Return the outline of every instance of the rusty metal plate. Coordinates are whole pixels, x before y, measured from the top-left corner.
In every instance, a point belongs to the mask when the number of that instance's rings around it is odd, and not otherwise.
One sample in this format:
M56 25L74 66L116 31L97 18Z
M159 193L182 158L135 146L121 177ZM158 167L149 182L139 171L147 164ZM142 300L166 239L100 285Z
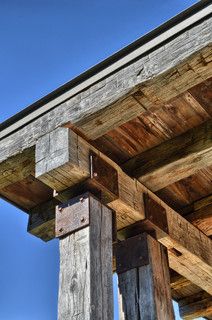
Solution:
M126 240L119 242L116 244L114 249L116 257L116 270L118 274L125 272L134 268L137 268L149 264L148 248L147 241L147 235L148 234L144 233L134 237L126 239Z
M156 227L165 232L168 233L168 227L167 216L165 208L164 208L155 201L147 194L144 195L145 212L146 220Z
M101 193L101 199L103 203L107 203L113 201L118 198L119 194L118 183L118 175L117 170L116 170L106 162L99 157L99 156L94 153L90 153L90 174L89 185L91 188L99 190Z
M61 237L76 231L89 225L90 221L89 210L89 193L85 193L85 194L74 198L67 202L56 207L56 218L55 233L56 237Z

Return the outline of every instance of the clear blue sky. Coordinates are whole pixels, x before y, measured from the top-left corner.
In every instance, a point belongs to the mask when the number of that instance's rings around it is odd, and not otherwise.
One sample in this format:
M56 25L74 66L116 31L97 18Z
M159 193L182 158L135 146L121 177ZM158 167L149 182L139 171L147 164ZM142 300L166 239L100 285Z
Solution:
M0 121L4 120L72 78L159 25L197 1L190 0L120 0L114 1L49 0L0 0L0 38L1 42L0 53ZM27 215L6 203L0 200L0 250L1 254L0 271L0 320L56 320L58 275L59 264L58 245L56 239L46 244L26 233Z

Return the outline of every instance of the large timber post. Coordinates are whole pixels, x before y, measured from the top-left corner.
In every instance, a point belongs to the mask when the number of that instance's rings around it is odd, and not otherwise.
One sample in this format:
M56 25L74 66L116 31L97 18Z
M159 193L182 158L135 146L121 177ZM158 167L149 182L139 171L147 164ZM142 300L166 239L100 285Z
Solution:
M74 319L87 320L92 319L113 320L113 293L112 270L112 211L90 194L87 193L73 199L65 204L57 207L56 218L56 236L60 236L60 271L59 292L58 315L58 320Z
M171 208L138 181L128 175L114 162L99 151L87 141L68 128L59 128L41 137L36 143L36 178L54 191L54 198L49 201L34 208L30 214L28 231L33 234L45 240L55 237L60 238L60 253L61 257L60 270L59 305L59 320L70 320L74 319L87 320L96 319L109 320L113 318L112 283L112 264L113 242L112 233L113 219L115 210L119 242L116 246L117 268L123 308L121 317L125 320L169 320L174 318L171 299L167 255L164 248L168 249L168 258L170 267L211 294L211 280L208 276L211 272L210 259L207 255L207 250L212 247L209 239ZM191 242L190 234L195 235ZM190 230L188 235L183 231Z
M119 283L120 299L120 315L121 320L170 320L174 319L173 309L171 295L168 262L167 255L163 246L159 243L151 236L146 233L143 233L120 242L117 246L116 250L117 262L117 270Z

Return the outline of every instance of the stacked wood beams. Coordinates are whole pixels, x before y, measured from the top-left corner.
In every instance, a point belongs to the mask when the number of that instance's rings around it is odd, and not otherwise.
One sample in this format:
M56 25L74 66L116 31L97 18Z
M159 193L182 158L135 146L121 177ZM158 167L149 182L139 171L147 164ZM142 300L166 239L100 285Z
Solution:
M37 178L44 182L54 189L61 192L67 189L70 185L83 182L90 178L90 156L91 152L95 153L117 171L119 190L118 198L108 203L109 207L117 212L117 225L119 230L133 224L133 222L140 221L138 225L138 230L143 230L150 227L156 231L157 240L168 249L169 263L171 268L187 278L207 292L211 293L211 283L212 279L211 274L211 258L210 254L211 246L211 240L159 199L159 198L139 182L125 174L119 166L102 154L96 150L84 140L71 131L65 128L61 128L59 134L64 136L64 144L59 143L57 149L56 141L53 149L47 147L48 153L42 152L42 158L39 157L39 151L37 151L38 159L36 166L36 170ZM157 221L148 216L144 209L143 194L148 194L150 199L164 210L167 222L167 228L163 228ZM51 139L44 136L37 144L37 148L42 147L44 138L51 144ZM56 159L55 166L52 159Z

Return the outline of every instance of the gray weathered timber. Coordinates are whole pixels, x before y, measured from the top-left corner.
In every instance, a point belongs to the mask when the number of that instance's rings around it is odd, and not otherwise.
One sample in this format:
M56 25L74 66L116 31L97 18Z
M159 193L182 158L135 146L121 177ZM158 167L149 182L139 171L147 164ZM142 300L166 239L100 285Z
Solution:
M119 288L122 299L122 308L121 312L122 316L122 320L169 320L174 319L173 309L171 296L169 272L167 257L162 246L154 239L151 236L147 235L146 239L148 247L149 264L144 265L127 271L118 275L119 281Z
M189 280L209 293L212 293L212 261L210 253L212 243L210 239L165 203L138 181L128 176L119 166L106 156L99 152L98 155L101 158L117 171L118 175L119 191L119 198L113 201L108 203L108 207L116 211L117 221L117 228L118 230L131 225L136 222L142 223L142 221L145 217L143 198L143 194L148 194L150 198L165 209L167 221L168 230L165 231L158 226L158 221L152 222L153 229L157 229L157 240L169 250L169 261L170 267ZM76 177L76 174L84 177L85 173L89 176L89 156L90 152L94 148L86 141L78 136L74 151L72 146L73 155L76 154L77 165L74 164L73 177ZM58 168L57 177L58 181L52 181L51 175L47 172L38 178L51 187L57 189L55 184L64 180L64 174L70 175L66 181L71 180L72 169L67 174L67 169L63 171L63 166L69 168L73 168L71 160ZM66 133L67 128L60 128ZM149 220L145 219L144 225ZM57 172L57 168L54 168L55 172ZM71 135L77 135L72 132ZM172 248L176 249L171 251Z
M139 115L143 110L165 102L183 92L194 85L199 83L211 76L211 69L209 65L211 60L211 51L210 44L212 39L211 24L212 19L208 17L207 19L194 26L145 55L99 82L68 100L36 120L16 132L5 138L0 143L0 162L34 145L38 138L67 123L75 126L88 137L95 139L111 129ZM126 105L126 99L128 95L134 92L137 87L143 94L143 99L137 103L131 104L130 109ZM124 107L124 112L120 112L123 105Z
M112 217L111 210L102 205L98 200L90 196L90 206L88 207L90 215L90 226L82 229L65 237L60 240L60 272L59 295L59 299L58 320L98 320L113 320L113 295L112 272Z

